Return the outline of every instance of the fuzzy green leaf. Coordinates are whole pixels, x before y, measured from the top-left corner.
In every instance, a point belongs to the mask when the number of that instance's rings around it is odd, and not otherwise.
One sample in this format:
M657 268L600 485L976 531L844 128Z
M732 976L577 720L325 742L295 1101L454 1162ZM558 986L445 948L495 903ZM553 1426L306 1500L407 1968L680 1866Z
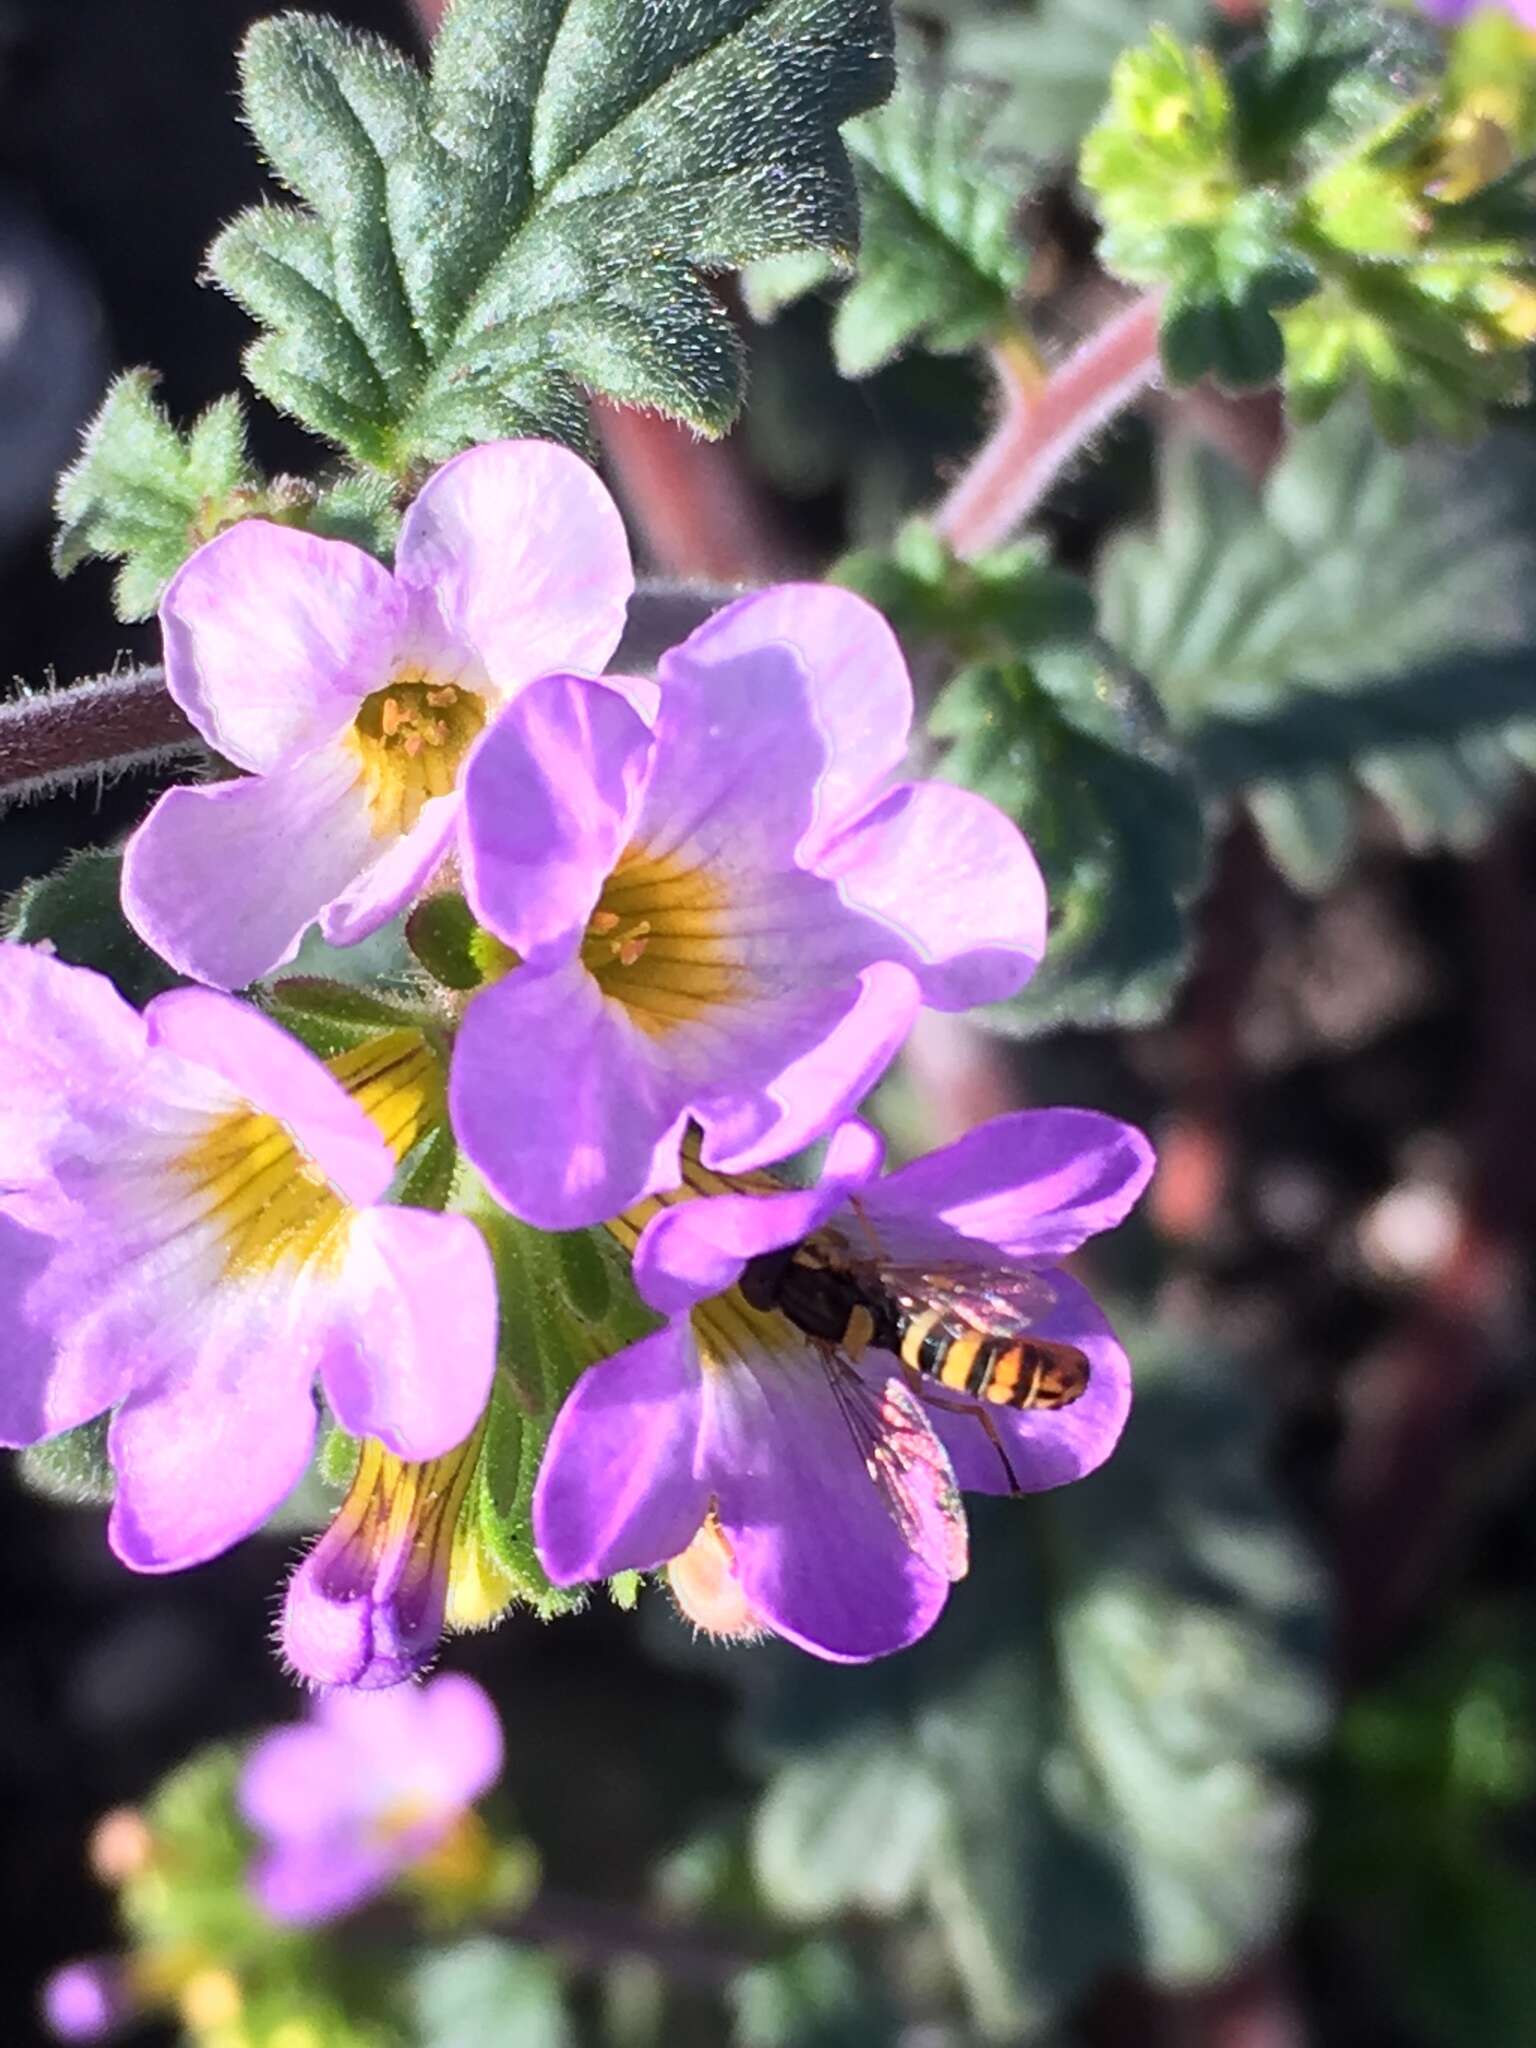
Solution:
M740 359L733 329L704 276L762 258L820 249L847 259L857 232L853 183L837 127L878 100L890 85L889 26L883 0L705 0L685 8L636 9L626 0L456 0L437 37L430 81L385 43L312 15L282 15L253 29L241 59L247 117L275 174L307 208L262 207L238 217L209 254L214 275L268 331L247 354L248 375L269 398L370 467L399 476L476 441L523 433L582 442L588 390L723 431L740 403Z
M412 1967L409 1989L418 2048L504 2048L514 2040L519 2048L571 2048L576 2038L565 2011L559 1974L545 1957L488 1936L479 1936L425 1955Z
M948 81L913 48L903 62L901 84L888 105L849 124L843 135L854 161L861 203L862 229L857 275L837 308L832 337L838 368L847 378L865 377L905 349L919 344L939 354L970 349L1011 325L1013 299L1029 272L1029 253L1019 232L1019 211L1034 174L1027 160L986 145L984 135L994 98L963 82ZM772 261L765 284L752 295L754 311L783 304L823 280L813 267L791 258Z
M967 563L956 562L930 530L915 522L903 531L890 555L868 550L844 559L836 574L883 608L920 661L935 644L958 669L929 715L929 735L948 744L941 772L987 796L1014 818L1029 839L1045 873L1052 918L1046 962L1019 997L984 1012L994 1028L1028 1033L1068 1023L1140 1025L1164 1014L1182 969L1188 941L1186 909L1204 874L1206 833L1193 781L1163 725L1155 699L1093 636L1093 599L1080 582L1049 565L1038 545L1028 541Z
M233 396L219 401L183 436L154 397L155 373L142 369L125 372L115 380L85 434L81 454L59 480L55 506L59 527L53 547L54 568L62 576L96 556L120 562L114 593L119 618L142 620L153 612L166 582L194 548L253 505L258 483L246 455L242 412Z
M1024 1501L972 1501L973 1564L934 1635L896 1659L835 1673L778 1648L710 1663L744 1691L749 1743L770 1781L753 1830L757 1872L770 1907L813 1922L839 1910L891 1918L921 1914L940 1934L984 2036L1031 2039L1108 1968L1135 1970L1179 1987L1212 1980L1275 1937L1295 1886L1303 1809L1289 1775L1326 1732L1320 1580L1263 1476L1262 1420L1234 1360L1211 1360L1195 1330L1129 1331L1139 1396L1124 1443L1102 1472L1080 1485Z
M1064 158L1074 155L1081 139L1103 109L1113 68L1123 50L1144 40L1154 20L1181 36L1197 35L1207 16L1202 0L1043 0L1027 12L1009 0L993 5L966 9L947 43L948 60L959 73L972 75L1004 89L1006 97L996 116L996 131L1037 157Z
M1325 888L1337 878L1355 847L1360 791L1382 803L1410 848L1471 848L1490 830L1525 764L1536 764L1536 704L1528 651L1536 640L1536 468L1523 441L1513 437L1472 457L1442 450L1409 454L1384 447L1357 406L1297 435L1261 493L1209 450L1178 443L1169 455L1155 530L1121 536L1105 551L1099 580L1103 631L1151 682L1208 790L1249 804L1276 861L1301 888Z
M105 1415L22 1450L17 1457L17 1471L25 1486L44 1498L72 1506L104 1505L114 1498L115 1479L107 1454L107 1419Z
M497 1275L500 1310L499 1361L484 1446L461 1528L470 1529L518 1594L548 1614L579 1603L581 1598L552 1587L534 1551L530 1518L533 1489L547 1436L562 1399L586 1367L657 1327L658 1319L642 1306L630 1282L627 1262L606 1230L543 1233L510 1218L467 1171L453 1204L473 1216L490 1245Z
M1019 823L1037 854L1046 879L1052 921L1046 961L1020 995L985 1012L994 1027L1028 1034L1068 1023L1142 1025L1165 1014L1183 972L1189 941L1187 909L1205 874L1206 838L1200 803L1190 771L1169 741L1139 679L1119 667L1105 648L1086 642L1045 644L1017 662L969 667L954 678L935 707L929 730L952 743L942 765L945 776L987 795Z
M47 943L62 960L106 974L129 1001L140 1007L158 993L178 985L179 977L143 943L124 918L120 902L121 853L91 850L76 853L51 875L25 883L7 902L0 916L0 934L7 940L31 944Z

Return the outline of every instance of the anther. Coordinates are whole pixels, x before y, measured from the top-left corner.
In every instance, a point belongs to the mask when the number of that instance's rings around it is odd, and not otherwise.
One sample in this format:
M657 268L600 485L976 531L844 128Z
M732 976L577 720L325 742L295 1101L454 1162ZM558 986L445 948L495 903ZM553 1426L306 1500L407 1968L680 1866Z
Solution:
M387 739L393 737L404 721L405 715L403 708L395 697L387 697L381 715L381 728L383 737Z

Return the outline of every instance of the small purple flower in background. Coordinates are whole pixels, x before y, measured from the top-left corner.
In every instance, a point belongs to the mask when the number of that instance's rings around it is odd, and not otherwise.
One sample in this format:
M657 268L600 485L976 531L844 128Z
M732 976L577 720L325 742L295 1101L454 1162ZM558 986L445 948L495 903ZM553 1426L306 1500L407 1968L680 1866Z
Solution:
M1526 28L1536 30L1536 0L1417 0L1422 11L1447 26L1458 25L1472 15L1484 11L1505 13Z
M1129 1364L1105 1317L1057 1260L1124 1217L1150 1178L1154 1155L1139 1130L1091 1111L1053 1110L1006 1115L882 1179L880 1140L857 1120L837 1130L816 1188L683 1199L649 1217L635 1244L634 1278L642 1298L671 1319L663 1330L585 1372L556 1419L534 1495L534 1536L549 1576L565 1585L685 1557L702 1527L717 1533L744 1600L743 1614L821 1656L855 1662L903 1647L930 1628L964 1563L963 1527L950 1490L1037 1491L1085 1476L1113 1450L1130 1406ZM740 1284L752 1260L807 1240L866 1254L872 1266L918 1273L967 1273L1027 1283L1039 1304L1028 1337L1081 1354L1090 1374L1082 1397L1059 1409L1008 1408L905 1373L887 1349L863 1348L856 1357L808 1337L781 1312L754 1307ZM693 1557L682 1573L716 1569L719 1559Z
M485 1407L494 1367L497 1296L489 1251L468 1219L382 1205L396 1166L381 1129L409 1121L433 1058L415 1033L398 1034L406 1049L368 1084L375 1123L318 1060L254 1008L208 990L176 989L136 1013L103 977L18 944L0 945L0 1289L7 1334L6 1370L0 1377L0 1445L32 1444L113 1409L108 1448L118 1481L109 1534L117 1555L139 1571L175 1570L213 1556L258 1527L304 1474L314 1440L316 1377L341 1425L411 1459L438 1457L467 1437Z
M135 2016L138 2008L122 1959L111 1955L77 1960L56 1970L43 1984L40 2002L44 2024L57 2039L67 2042L104 2041L120 2030Z
M622 519L599 480L581 459L555 445L525 440L480 446L449 462L427 482L404 519L392 573L357 547L260 520L242 521L201 548L174 577L161 605L168 690L212 748L247 773L238 780L168 791L130 842L124 868L124 910L145 940L184 973L226 989L239 988L290 959L313 920L333 944L350 945L384 924L415 895L449 849L458 815L457 787L466 754L497 711L531 679L553 668L601 671L619 641L633 579Z
M502 1733L492 1703L479 1686L463 1675L446 1674L421 1687L403 1686L384 1693L334 1692L315 1701L307 1723L276 1730L254 1746L238 1788L242 1814L264 1844L250 1879L261 1906L278 1921L317 1923L344 1913L387 1888L406 1870L439 1851L502 1772Z
M988 801L949 784L890 782L905 753L913 702L905 663L885 619L854 594L821 586L786 586L739 599L661 659L654 729L628 695L565 675L548 675L522 694L481 742L465 771L465 887L476 916L519 962L467 1007L449 1084L456 1132L493 1190L516 1215L548 1229L598 1222L679 1179L679 1144L690 1117L703 1127L703 1162L734 1172L789 1155L857 1104L906 1035L920 1002L955 1011L1014 994L1037 965L1045 944L1045 894L1037 866L1018 829Z

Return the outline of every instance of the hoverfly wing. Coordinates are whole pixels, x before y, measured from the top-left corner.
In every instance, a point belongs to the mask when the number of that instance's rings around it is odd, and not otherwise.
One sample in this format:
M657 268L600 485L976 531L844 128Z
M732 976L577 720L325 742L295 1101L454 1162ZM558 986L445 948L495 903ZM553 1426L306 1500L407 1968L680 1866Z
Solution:
M1025 1335L1055 1305L1056 1293L1048 1277L1039 1271L992 1268L960 1262L945 1262L927 1266L884 1265L880 1269L880 1279L902 1306L916 1312L936 1309L947 1323L990 1336L1009 1338Z
M946 1451L905 1380L894 1374L878 1389L864 1381L844 1360L830 1359L827 1364L832 1390L869 1477L912 1553L931 1569L952 1582L962 1578L968 1569L968 1530L961 1497Z

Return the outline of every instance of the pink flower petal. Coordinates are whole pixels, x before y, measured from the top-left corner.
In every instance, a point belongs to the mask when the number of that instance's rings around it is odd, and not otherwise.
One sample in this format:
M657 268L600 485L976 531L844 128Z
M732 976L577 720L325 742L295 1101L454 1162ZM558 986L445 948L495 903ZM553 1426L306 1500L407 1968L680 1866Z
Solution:
M898 784L822 847L817 871L835 879L846 903L882 920L904 943L894 952L919 975L925 1004L956 1011L1017 994L1045 954L1047 905L1043 879L1026 839L1000 809L975 793L936 782Z
M552 443L524 440L476 446L448 462L427 482L405 517L396 554L396 573L404 584L430 593L447 637L474 650L495 688L507 696L550 669L601 671L618 644L634 580L622 518L599 478L579 457Z
M129 921L150 946L185 974L228 990L244 986L293 958L310 923L352 884L378 849L355 760L337 746L270 774L202 787L179 787L164 794L128 844L123 871L123 906Z
M389 681L406 615L406 602L387 569L353 545L255 519L239 522L197 551L171 581L161 604L168 689L212 747L241 768L262 773L287 764L332 740L348 726L363 698Z
M585 1371L562 1407L548 1441L533 1500L533 1526L539 1557L556 1584L580 1584L626 1568L654 1569L685 1548L704 1518L710 1489L694 1469L701 1411L701 1372L687 1327L670 1325Z
M355 1435L375 1436L398 1456L415 1462L437 1457L456 1447L472 1431L489 1397L495 1362L497 1311L495 1280L486 1243L468 1218L407 1208L376 1207L351 1218L343 1261L326 1279L326 1302L315 1306L329 1326L321 1373L328 1399L341 1425Z
M288 1033L250 1005L207 989L178 989L155 998L144 1012L148 1043L219 1075L244 1100L279 1119L342 1195L354 1205L381 1200L393 1177L394 1160L378 1129L320 1061Z
M661 663L663 691L675 666L684 664L735 665L778 643L793 649L809 681L809 698L827 750L802 851L808 859L842 820L898 766L905 753L912 714L912 692L905 661L887 620L861 597L829 585L785 584L745 596L712 617Z

